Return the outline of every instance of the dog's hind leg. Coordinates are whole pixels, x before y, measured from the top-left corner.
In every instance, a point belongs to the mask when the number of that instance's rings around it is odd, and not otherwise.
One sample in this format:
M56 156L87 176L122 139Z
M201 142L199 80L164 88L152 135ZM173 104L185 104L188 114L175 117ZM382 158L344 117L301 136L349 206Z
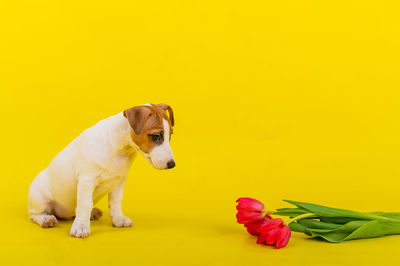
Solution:
M97 208L93 208L91 212L90 220L97 220L101 218L102 216L102 212L101 210Z
M54 215L44 214L31 214L30 217L31 221L38 223L41 227L45 228L49 227L53 227L57 225L58 223L58 221Z
M32 221L37 223L44 228L57 226L58 222L56 218L52 213L53 212L50 200L49 201L48 193L46 189L46 176L47 172L43 171L33 180L29 189L28 200L28 204L29 216Z

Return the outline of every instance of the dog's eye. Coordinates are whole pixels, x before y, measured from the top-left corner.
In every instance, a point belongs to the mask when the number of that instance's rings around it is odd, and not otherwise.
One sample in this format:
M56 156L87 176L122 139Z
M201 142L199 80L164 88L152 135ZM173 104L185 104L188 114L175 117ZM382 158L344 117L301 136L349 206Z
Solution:
M164 132L160 132L160 134L149 134L149 137L151 137L152 141L156 143L157 144L159 144L163 143L164 138L163 133Z

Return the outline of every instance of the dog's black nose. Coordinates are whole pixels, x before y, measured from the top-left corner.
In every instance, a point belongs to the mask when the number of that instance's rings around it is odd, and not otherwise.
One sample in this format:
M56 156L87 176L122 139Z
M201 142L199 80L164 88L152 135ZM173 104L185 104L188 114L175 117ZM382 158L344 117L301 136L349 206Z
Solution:
M175 167L175 161L173 160L169 161L167 164L167 168L170 169Z

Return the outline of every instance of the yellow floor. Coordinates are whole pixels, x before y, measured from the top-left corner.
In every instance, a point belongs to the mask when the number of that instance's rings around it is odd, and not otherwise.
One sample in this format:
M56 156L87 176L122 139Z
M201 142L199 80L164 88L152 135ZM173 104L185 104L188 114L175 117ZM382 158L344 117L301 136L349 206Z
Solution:
M276 265L370 265L386 263L396 263L400 256L398 250L400 243L400 236L390 236L382 238L333 244L311 239L301 234L295 233L287 247L279 250L255 244L255 238L247 234L242 227L236 224L230 211L221 209L217 211L218 207L211 202L194 203L194 208L199 208L197 212L193 209L189 211L185 211L179 207L179 203L168 208L161 206L154 210L130 208L125 212L133 218L134 227L122 229L111 227L109 217L104 217L97 221L92 222L91 235L85 239L76 239L68 236L71 221L62 221L56 228L42 229L27 220L25 210L18 208L9 211L2 231L1 252L2 256L1 261L6 261L8 265L16 263L35 265L103 265L118 264L141 265ZM138 198L135 205L149 204ZM201 205L206 203L212 204L208 209ZM152 201L148 206L157 207Z
M398 1L272 1L268 0L252 1L127 1L80 1L28 0L24 1L4 1L0 5L0 163L2 171L0 182L0 265L7 265L222 265L397 265L400 258L400 235L331 245L294 233L288 247L278 250L258 245L235 220L235 200L239 197L254 197L264 202L268 210L287 206L281 199L299 200L364 211L399 211L400 167L400 78L400 22ZM43 229L29 221L27 214L28 186L38 172L45 168L54 156L81 132L98 121L130 107L148 102L170 104L174 110L176 124L171 142L177 165L173 170L156 171L140 155L134 164L126 187L123 208L134 224L132 228L120 229L111 227L105 198L97 205L106 213L101 220L92 222L92 232L88 239L75 239L68 236L72 221L61 221L57 228Z

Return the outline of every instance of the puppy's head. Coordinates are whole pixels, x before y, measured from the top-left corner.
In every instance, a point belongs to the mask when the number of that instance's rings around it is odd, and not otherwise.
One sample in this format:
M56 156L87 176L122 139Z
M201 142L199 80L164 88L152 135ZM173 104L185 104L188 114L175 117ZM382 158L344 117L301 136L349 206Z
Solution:
M159 104L157 105L149 104L147 105L138 106L125 110L123 113L127 119L131 127L130 132L131 138L133 142L133 146L141 153L145 156L146 160L154 167L158 169L167 169L172 168L176 165L174 159L170 145L171 134L173 133L172 128L174 125L174 115L171 107L165 104Z

